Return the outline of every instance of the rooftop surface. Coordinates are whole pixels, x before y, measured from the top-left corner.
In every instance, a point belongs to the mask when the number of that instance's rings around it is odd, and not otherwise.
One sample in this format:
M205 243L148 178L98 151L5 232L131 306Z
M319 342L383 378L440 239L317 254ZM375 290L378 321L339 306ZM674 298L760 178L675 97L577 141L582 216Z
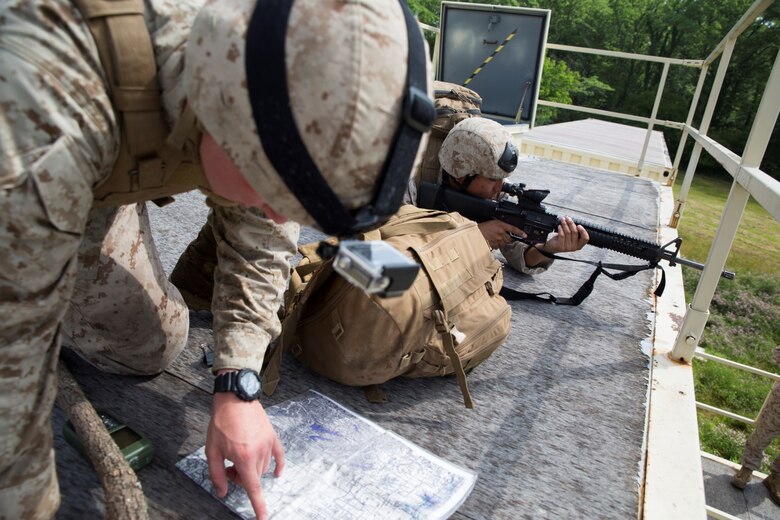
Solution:
M647 407L652 298L654 276L648 270L619 283L601 276L592 295L578 308L523 301L512 303L512 330L507 343L468 377L476 409L465 410L454 378L398 379L382 385L391 401L383 405L370 404L360 389L340 386L310 372L288 357L283 363L281 384L272 398L262 398L266 407L313 389L446 459L478 472L477 486L453 518L484 519L528 517L543 518L636 518L639 510ZM230 518L230 512L174 467L175 463L204 444L210 411L211 375L201 363L202 345L211 344L210 312L192 313L189 346L168 371L152 379L106 375L74 359L74 372L96 407L112 413L146 434L158 448L155 462L138 472L154 518ZM550 161L530 159L523 161L512 180L526 183L531 188L550 188L548 211L610 226L646 240L655 240L658 217L658 188L650 181ZM63 413L55 408L54 421L59 475L64 499L59 518L98 514L103 508L100 487L91 469L60 437ZM164 267L168 271L205 220L206 208L200 195L189 194L162 209L150 207L156 239ZM525 291L548 291L559 296L571 296L593 270L589 265L558 261L547 273L530 278L505 268L505 285ZM637 264L635 259L589 246L574 257Z
M644 140L647 132L646 128L640 128L629 125L588 118L582 120L538 126L528 131L523 137L537 141L576 147L581 150L622 158L635 163L639 160ZM646 162L659 165L671 169L672 164L662 131L653 129L647 153Z
M455 379L396 380L383 385L391 400L383 406L369 403L360 389L344 387L313 374L288 357L283 363L281 383L274 397L262 399L267 407L314 389L442 457L478 472L477 485L453 519L567 518L638 518L644 478L649 366L651 341L653 276L647 271L620 282L599 277L592 295L579 307L563 307L526 301L512 302L512 332L505 345L468 377L476 409L464 409ZM176 468L174 464L203 445L210 413L212 377L201 362L202 346L212 345L209 312L192 313L189 345L168 371L152 379L103 374L65 351L74 373L97 408L110 412L150 437L157 450L154 462L139 472L153 518L231 518L232 514ZM658 186L651 181L543 159L526 158L510 180L552 190L546 202L548 211L608 226L645 240L655 240L658 217ZM55 406L53 421L62 503L57 519L103 516L104 508L100 484L88 464L64 441L61 432L65 414ZM757 478L742 492L727 484L735 465L705 457L702 462L707 503L741 519L776 519L777 510ZM200 193L189 193L163 209L148 205L161 260L167 273L206 219L207 208ZM559 261L546 273L531 278L505 268L505 285L525 291L548 291L558 296L571 296L593 269L588 265ZM573 258L635 263L636 259L588 246ZM304 229L303 242L317 234ZM674 446L662 450L674 457Z

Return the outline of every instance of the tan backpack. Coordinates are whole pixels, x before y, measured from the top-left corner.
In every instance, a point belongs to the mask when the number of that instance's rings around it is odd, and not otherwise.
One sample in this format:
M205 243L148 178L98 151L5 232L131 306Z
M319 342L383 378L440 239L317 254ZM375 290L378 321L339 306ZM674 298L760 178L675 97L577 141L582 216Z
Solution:
M453 127L462 120L472 117L481 117L481 107L482 99L476 92L470 89L456 84L439 81L435 81L433 86L434 90L434 98L437 115L429 136L429 140L420 165L414 174L417 185L422 180L437 183L440 169L440 163L438 157L438 153L446 136Z
M411 288L401 296L389 298L368 295L333 272L330 261L322 262L314 251L316 244L301 247L304 258L295 270L286 297L286 311L280 345L264 373L264 388L271 393L278 382L278 367L282 349L291 352L300 362L314 371L344 385L368 387L373 391L379 390L373 387L398 376L423 377L456 374L467 407L473 407L464 374L489 357L505 340L509 333L511 308L499 294L502 284L501 264L496 260L475 223L456 214L403 206L384 226L365 235L366 240L383 239L419 263L421 268Z

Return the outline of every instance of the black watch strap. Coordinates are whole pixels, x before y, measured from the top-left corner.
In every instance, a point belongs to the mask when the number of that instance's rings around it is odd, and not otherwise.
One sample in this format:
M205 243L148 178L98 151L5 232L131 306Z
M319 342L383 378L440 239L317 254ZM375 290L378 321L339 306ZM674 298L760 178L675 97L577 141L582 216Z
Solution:
M238 371L230 371L216 376L214 382L214 392L238 392L237 381Z
M261 379L258 373L250 369L243 369L239 371L229 371L216 376L214 382L214 392L230 392L235 394L241 399L247 401L258 399L262 389ZM241 383L248 379L253 383L253 388L250 389Z

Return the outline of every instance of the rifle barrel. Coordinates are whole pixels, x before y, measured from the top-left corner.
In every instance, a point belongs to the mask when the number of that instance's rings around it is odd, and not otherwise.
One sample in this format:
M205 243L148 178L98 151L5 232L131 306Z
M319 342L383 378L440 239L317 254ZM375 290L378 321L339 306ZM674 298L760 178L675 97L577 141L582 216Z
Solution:
M703 264L683 258L679 257L675 257L669 264L679 264L694 268L699 270L703 270L705 266ZM735 273L730 271L723 270L720 274L721 277L731 280L735 279Z

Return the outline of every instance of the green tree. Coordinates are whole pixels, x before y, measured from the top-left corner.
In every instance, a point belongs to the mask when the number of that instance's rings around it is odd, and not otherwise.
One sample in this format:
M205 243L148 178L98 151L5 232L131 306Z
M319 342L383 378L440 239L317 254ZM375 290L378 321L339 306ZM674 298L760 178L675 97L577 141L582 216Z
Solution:
M548 40L553 43L693 60L706 58L751 5L754 0L721 0L714 2L699 0L480 0L480 3L550 9L551 19ZM662 64L551 50L547 51L540 98L599 108L643 116L650 116L663 69ZM780 44L780 5L776 2L754 23L749 27L738 41L708 134L737 153L741 153ZM669 72L658 118L685 122L699 74L698 69L673 65ZM440 0L409 0L409 5L424 23L438 27ZM775 131L761 168L780 179L780 133ZM581 112L543 110L543 121L555 122L583 118ZM664 129L671 154L675 154L680 134L677 130ZM694 126L699 125L709 89L705 88L703 97L698 105ZM703 168L720 169L705 153L700 161ZM712 82L717 61L710 66L708 84Z
M543 73L540 85L539 97L544 100L567 104L571 104L574 96L580 99L594 99L612 91L611 87L594 76L584 77L578 72L571 69L564 61L556 60L549 56L545 57ZM542 125L554 122L556 110L549 107L539 107L536 116L536 125Z

